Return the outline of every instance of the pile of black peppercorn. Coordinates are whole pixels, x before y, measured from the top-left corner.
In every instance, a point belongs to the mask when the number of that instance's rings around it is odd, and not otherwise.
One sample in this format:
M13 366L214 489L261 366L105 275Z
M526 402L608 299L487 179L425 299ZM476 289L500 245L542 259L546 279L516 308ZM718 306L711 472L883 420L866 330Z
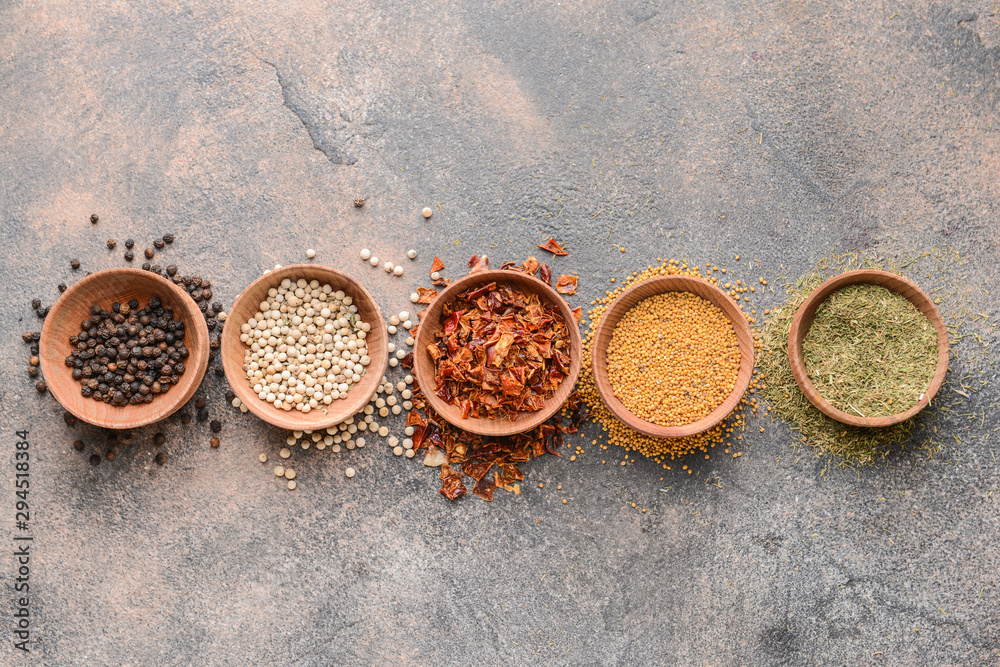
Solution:
M66 361L76 379L84 383L81 393L97 400L119 405L148 402L159 393L166 393L184 371L183 358L189 355L183 344L183 323L172 320L172 312L153 299L141 312L135 300L107 311L99 307L92 311L89 329L81 326L81 333L71 338L76 348ZM200 308L210 332L209 360L214 360L220 347L221 325L218 316L223 310L222 304L214 300L210 281L200 276L179 275L178 268L172 264L165 267L145 261L141 268L161 275L186 290ZM104 435L106 442L103 454L92 454L88 461L96 466L103 460L115 460L117 446L130 444L131 432L106 431ZM38 376L39 332L26 331L22 335L25 343L30 346L29 377L38 378L36 389L44 393L48 388ZM173 234L166 234L152 242L153 247L142 251L148 261L176 239ZM193 401L198 422L211 420L205 399L200 397ZM36 298L30 304L40 320L47 316L50 308ZM135 239L126 238L124 258L128 263L134 260ZM183 408L168 420L189 424L192 416ZM153 435L153 446L160 447L167 441L163 432ZM212 419L209 424L212 434L222 431L222 422ZM164 451L157 451L154 462L163 466L168 459ZM67 426L74 427L78 421L67 411L63 416ZM83 440L74 440L73 447L79 452L87 448ZM116 249L117 241L109 238L105 243L110 250ZM225 376L221 366L215 366L215 376ZM212 437L210 443L213 448L220 445L218 437ZM232 402L235 396L230 390L226 395L227 402ZM132 325L140 327L133 337L129 331ZM68 285L61 283L58 287L60 293L66 291ZM99 217L95 214L91 216L91 224L97 224ZM70 263L75 270L79 265L79 259ZM167 333L172 335L172 344L167 344ZM162 334L163 340L157 340L157 328ZM146 323L141 321L142 313L149 319Z
M65 359L65 364L73 369L72 377L82 383L81 395L116 406L121 406L152 402L156 395L166 393L185 371L183 360L190 355L183 343L185 328L183 322L174 319L172 309L163 306L161 299L154 295L144 309L139 309L139 302L134 298L126 304L113 303L110 311L94 304L91 309L92 317L81 322L81 332L69 338L75 349Z

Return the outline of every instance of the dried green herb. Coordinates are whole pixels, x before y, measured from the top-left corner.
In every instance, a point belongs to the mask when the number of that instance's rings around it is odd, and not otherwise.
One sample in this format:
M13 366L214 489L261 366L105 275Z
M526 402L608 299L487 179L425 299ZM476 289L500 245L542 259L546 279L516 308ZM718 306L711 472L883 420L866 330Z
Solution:
M883 287L874 285L852 285L836 291L821 304L803 344L803 356L808 374L819 393L841 411L867 417L889 416L908 409L922 398L934 374L937 360L937 335L933 324L904 297Z

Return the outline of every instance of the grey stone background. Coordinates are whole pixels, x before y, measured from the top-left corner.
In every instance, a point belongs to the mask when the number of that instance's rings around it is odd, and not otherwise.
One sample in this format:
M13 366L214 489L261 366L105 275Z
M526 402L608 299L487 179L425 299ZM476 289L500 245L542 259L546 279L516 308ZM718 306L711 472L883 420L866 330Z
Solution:
M0 228L2 307L3 540L12 544L14 430L28 427L33 448L33 654L23 657L9 642L13 562L4 558L3 664L241 664L484 663L769 665L774 664L997 664L1000 659L996 366L998 226L998 15L995 3L778 0L554 2L89 2L0 0ZM134 236L141 246L167 231L179 237L163 258L211 279L225 304L268 266L303 260L305 248L362 279L388 313L411 306L406 297L437 253L456 277L472 252L520 261L552 234L571 250L552 269L581 275L577 306L603 294L610 280L667 256L728 266L735 278L797 276L832 252L858 249L890 257L948 247L963 257L916 277L965 322L947 387L917 431L942 449L899 454L873 469L845 470L792 445L793 432L762 417L750 424L741 459L691 457L692 475L641 459L621 468L622 452L591 447L575 462L551 457L528 464L520 497L498 492L495 502L443 500L434 473L375 444L348 454L295 453L300 489L288 493L256 456L275 453L285 435L223 405L224 381L209 375L201 393L225 426L216 451L203 424L165 423L167 466L153 464L152 428L140 429L114 462L86 463L107 444L93 428L65 426L55 401L31 388L20 331L38 327L29 299L54 300L56 283L123 262L103 241ZM408 273L395 280L356 259L361 246L402 262ZM759 311L781 301L770 291L754 302ZM408 246L421 253L415 265L402 259Z

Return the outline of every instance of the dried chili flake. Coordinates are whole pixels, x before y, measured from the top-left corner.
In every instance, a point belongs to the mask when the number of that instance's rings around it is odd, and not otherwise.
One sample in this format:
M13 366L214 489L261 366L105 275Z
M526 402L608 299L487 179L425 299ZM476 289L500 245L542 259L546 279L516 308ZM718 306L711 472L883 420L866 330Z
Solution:
M582 318L582 307L576 307L571 310L576 322L579 324Z
M439 258L435 256L431 266L430 273L439 272L445 268L444 262Z
M538 248L545 250L559 256L565 256L569 254L551 237L545 244L537 245Z
M493 498L493 494L496 487L494 477L488 476L477 481L473 488L473 493L484 500L492 502Z
M473 254L469 261L470 274L482 271L489 270L488 257L484 254L481 258Z
M511 285L494 281L465 291L442 309L443 327L426 349L435 364L435 394L450 404L460 406L463 418L506 418L513 421L521 414L542 409L546 400L552 397L569 370L570 339L569 330L556 305L543 300L534 292L524 292Z
M467 492L462 477L467 476L473 480L473 493L484 500L491 501L496 488L512 489L515 482L523 481L524 476L518 465L547 454L560 455L557 450L562 446L564 434L577 432L577 428L587 416L584 403L578 393L573 392L564 404L562 413L568 414L570 420L567 425L564 418L557 414L538 427L525 433L502 437L486 437L461 430L441 420L427 404L420 387L415 385L413 397L414 409L408 414L407 424L414 427L413 441L415 449L427 449L423 465L442 468L438 477L442 482L441 493L453 501Z
M539 266L538 260L533 256L531 256L521 264L521 267L524 272L529 274L534 275L537 270Z
M547 284L551 284L551 270L547 264L541 264L540 269L540 279Z
M560 294L575 294L578 281L578 276L572 276L563 274L558 277L555 288Z
M429 288L421 287L417 287L418 300L417 304L430 304L435 299L438 294L436 290Z
M439 492L450 500L454 500L466 493L466 488L462 482L462 475L454 470L451 466L446 463L441 465L441 471L439 477L442 481L442 486Z

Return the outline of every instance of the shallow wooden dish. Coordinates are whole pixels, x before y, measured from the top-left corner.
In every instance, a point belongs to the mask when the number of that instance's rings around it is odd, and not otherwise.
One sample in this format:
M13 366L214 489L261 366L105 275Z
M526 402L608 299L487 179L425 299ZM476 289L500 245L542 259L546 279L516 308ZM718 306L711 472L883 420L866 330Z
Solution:
M442 291L423 313L414 346L414 374L426 400L439 415L452 424L464 430L486 436L502 436L525 432L538 426L558 412L574 388L581 366L582 344L577 323L568 304L551 286L536 278L521 272L509 270L491 270L470 274L456 281ZM536 412L520 414L516 420L480 418L461 418L461 409L457 406L449 404L435 394L435 365L426 347L436 340L436 335L443 327L441 316L444 306L464 291L493 281L511 284L524 291L537 293L544 300L557 305L560 313L567 324L571 339L570 356L571 365L569 374L559 385L554 395L546 401L544 408Z
M842 423L862 427L884 427L900 423L914 416L926 406L942 385L949 364L949 339L946 327L938 309L931 299L911 281L898 275L883 271L863 269L843 273L826 281L816 289L798 309L791 325L788 343L788 357L793 375L801 391L814 406L826 415ZM911 302L936 328L938 344L938 359L935 373L922 399L905 411L884 417L863 417L841 411L820 395L808 376L803 357L802 346L812 324L819 306L836 290L855 284L871 284L881 286L899 294Z
M737 405L749 386L754 366L754 345L753 336L744 314L732 299L721 289L702 279L685 276L665 276L640 282L627 290L614 301L605 313L595 333L592 358L594 377L602 401L617 418L635 430L652 437L665 438L677 438L691 436L709 429L727 417ZM607 350L615 327L626 313L643 299L667 292L690 292L711 302L720 308L733 325L741 355L741 360L734 390L723 403L705 417L683 426L662 426L643 419L630 412L615 395L607 373Z
M251 412L272 425L289 430L321 430L338 424L362 410L376 391L385 375L388 358L388 336L384 319L376 302L358 281L337 269L315 264L297 264L283 267L264 275L253 282L238 296L229 312L222 332L221 355L225 375L233 391ZM258 310L260 303L266 299L268 289L278 286L284 278L316 280L323 284L330 284L334 291L342 290L354 300L363 321L372 325L366 339L371 362L367 367L361 381L350 389L347 398L335 400L324 413L321 408L304 413L294 409L286 412L259 398L249 384L243 367L246 345L240 340L241 328Z
M52 394L63 407L82 421L107 429L126 429L140 427L166 418L188 402L200 384L208 366L209 350L209 336L205 319L195 303L184 290L157 274L138 269L116 268L97 272L85 277L68 288L53 305L44 322L39 345L42 372ZM109 309L114 301L125 303L135 297L143 308L152 296L158 296L185 325L184 343L190 355L185 361L186 371L168 393L156 396L150 403L117 407L82 396L80 383L72 378L72 370L63 363L74 348L68 338L80 332L80 322L89 318L91 306L97 304Z

